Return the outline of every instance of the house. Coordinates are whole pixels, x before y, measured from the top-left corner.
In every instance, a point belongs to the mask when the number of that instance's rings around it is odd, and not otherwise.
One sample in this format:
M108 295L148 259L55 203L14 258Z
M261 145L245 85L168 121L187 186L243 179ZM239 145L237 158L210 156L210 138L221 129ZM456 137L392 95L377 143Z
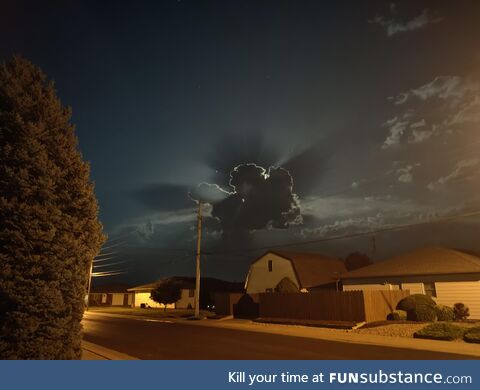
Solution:
M252 294L277 291L280 284L289 286L290 291L295 288L298 291L306 292L318 289L338 289L340 277L342 274L347 272L343 261L318 254L310 253L300 253L280 251L268 251L258 258L251 264L247 277L245 285L245 289L248 294Z
M344 291L355 290L369 290L396 289L409 290L411 294L419 293L431 296L440 304L451 306L458 302L462 302L470 308L470 318L480 318L480 258L474 255L457 250L438 247L423 248L370 265L347 273L342 276L343 287Z
M178 309L194 308L195 302L195 282L194 278L170 277L172 278L165 278L155 282L138 286L128 289L128 291L134 293L134 307L145 307L164 308L164 305L156 302L150 298L151 292L159 283L174 281L178 284L181 290L181 298L175 303L166 305L167 308Z
M131 288L128 290L135 294L135 307L140 307L142 303L152 307L165 307L157 303L150 299L151 292L158 283L172 280L180 284L182 292L181 299L175 304L167 305L167 308L194 308L195 304L195 277L182 277L177 276L166 278L159 281ZM211 308L214 304L214 295L217 293L222 293L239 292L243 291L243 284L239 283L226 281L214 278L206 278L202 277L200 286L200 308Z
M133 306L133 293L129 292L128 289L129 285L119 283L117 284L109 284L97 286L92 286L90 293L88 297L89 301L89 306Z

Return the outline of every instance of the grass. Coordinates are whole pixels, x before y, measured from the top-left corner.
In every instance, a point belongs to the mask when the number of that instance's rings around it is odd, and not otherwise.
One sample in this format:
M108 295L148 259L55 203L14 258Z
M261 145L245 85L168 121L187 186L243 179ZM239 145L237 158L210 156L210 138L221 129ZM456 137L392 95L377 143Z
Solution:
M465 333L466 329L465 328L451 323L443 322L439 322L437 323L433 323L429 325L414 333L414 338L420 338L438 340L444 340L449 341L459 339L463 337Z
M165 310L162 308L145 308L115 307L105 306L103 307L90 307L89 311L93 312L97 312L113 314L117 314L137 316L142 316L154 318L188 318L194 316L194 309L169 309ZM215 313L209 311L201 310L200 312L200 316L205 317L210 317L215 315Z
M480 343L480 326L475 326L477 327L473 327L467 330L464 336L464 341L471 343Z

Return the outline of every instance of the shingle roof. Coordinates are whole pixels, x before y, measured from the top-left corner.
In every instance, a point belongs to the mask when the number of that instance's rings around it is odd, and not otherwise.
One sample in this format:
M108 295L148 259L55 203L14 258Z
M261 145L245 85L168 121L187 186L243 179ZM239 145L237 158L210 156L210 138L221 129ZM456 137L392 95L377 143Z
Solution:
M427 247L422 248L355 270L351 271L344 275L342 279L347 279L370 278L392 276L409 276L457 274L480 273L480 258L476 256L457 250L439 247Z
M150 291L156 287L160 283L164 283L172 281L176 283L183 289L195 289L195 277L168 277L170 278L165 278L154 282L138 286L130 288L128 291Z
M335 282L341 274L345 273L346 269L343 261L314 253L277 251L269 251L291 261L299 282L302 288L309 288Z

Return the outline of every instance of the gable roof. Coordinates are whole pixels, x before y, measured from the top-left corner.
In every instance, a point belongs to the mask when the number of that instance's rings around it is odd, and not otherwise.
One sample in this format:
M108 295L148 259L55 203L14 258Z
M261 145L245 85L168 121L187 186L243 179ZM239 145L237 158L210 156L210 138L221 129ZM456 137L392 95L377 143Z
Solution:
M401 276L414 276L437 275L457 274L480 273L480 258L476 256L457 250L439 247L427 247L422 248L355 270L351 271L344 275L342 279L352 279Z
M341 260L314 253L302 252L272 251L268 251L261 257L263 257L269 253L273 253L290 261L296 275L301 288L308 288L333 283L338 280L341 274L346 273L346 269L343 261Z

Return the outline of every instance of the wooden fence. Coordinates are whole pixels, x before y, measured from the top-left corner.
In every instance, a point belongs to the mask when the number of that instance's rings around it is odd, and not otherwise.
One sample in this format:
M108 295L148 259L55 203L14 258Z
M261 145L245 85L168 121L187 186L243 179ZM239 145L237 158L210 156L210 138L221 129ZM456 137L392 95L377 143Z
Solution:
M385 320L388 314L394 310L399 301L409 295L409 290L365 290L363 292L365 312L365 321L369 322Z
M221 315L233 315L233 306L239 302L240 298L245 294L241 293L235 293L223 292L221 293L215 293L214 298L215 306L215 310L216 314Z
M352 321L356 322L385 320L388 313L395 309L396 304L409 293L408 291L394 290L392 291L317 291L309 293L265 293L259 294L259 316L265 318L301 319L306 320Z

